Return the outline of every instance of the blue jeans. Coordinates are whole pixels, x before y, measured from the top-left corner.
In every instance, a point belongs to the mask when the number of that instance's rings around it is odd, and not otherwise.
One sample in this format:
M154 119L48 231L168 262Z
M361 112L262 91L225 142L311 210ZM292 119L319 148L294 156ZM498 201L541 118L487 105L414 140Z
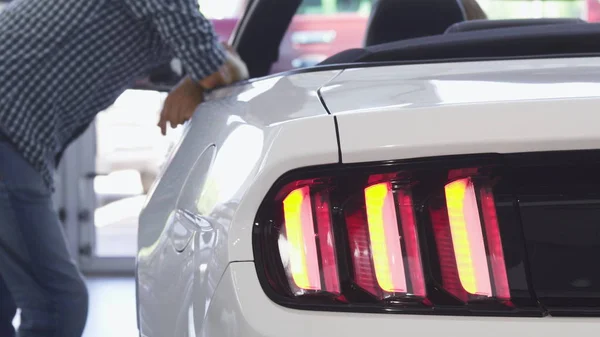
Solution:
M85 326L88 308L88 294L84 280L68 250L62 226L52 202L52 193L44 183L40 174L0 134L0 337L12 337L16 335L12 323L17 308L21 308L21 322L18 333L18 337L80 337Z

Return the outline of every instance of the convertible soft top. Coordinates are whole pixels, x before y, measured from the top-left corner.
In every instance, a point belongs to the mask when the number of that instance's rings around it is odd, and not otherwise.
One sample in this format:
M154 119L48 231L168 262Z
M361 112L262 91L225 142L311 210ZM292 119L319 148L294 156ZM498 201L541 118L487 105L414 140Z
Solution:
M567 55L600 54L600 24L592 23L568 23L570 24L538 25L489 29L483 30L460 32L405 40L362 48L350 49L337 54L323 61L320 65L379 62L408 61L477 58L514 57L523 57L557 55Z

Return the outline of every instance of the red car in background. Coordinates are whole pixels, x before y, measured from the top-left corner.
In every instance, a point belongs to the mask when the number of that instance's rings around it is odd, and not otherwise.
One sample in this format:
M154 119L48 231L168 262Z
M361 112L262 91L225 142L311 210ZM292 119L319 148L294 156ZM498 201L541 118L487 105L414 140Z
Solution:
M372 0L306 0L293 20L281 44L279 59L272 67L271 72L275 73L317 64L326 58L344 50L362 46L368 20L368 16ZM228 40L237 23L238 18L226 18L224 19L211 19L218 34L222 40Z
M587 17L587 21L592 22L600 22L600 1L598 0L586 0Z

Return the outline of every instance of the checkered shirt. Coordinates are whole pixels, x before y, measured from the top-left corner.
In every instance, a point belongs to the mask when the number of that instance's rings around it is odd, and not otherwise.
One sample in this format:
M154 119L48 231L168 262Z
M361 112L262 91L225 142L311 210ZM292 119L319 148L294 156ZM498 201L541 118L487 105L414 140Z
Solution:
M15 0L0 12L0 130L42 175L50 188L54 190L53 170L66 147L86 130L97 113L107 108L128 88L137 80L147 75L154 68L169 61L174 57L180 59L188 75L195 80L200 80L213 73L223 64L225 55L211 24L200 12L196 0Z

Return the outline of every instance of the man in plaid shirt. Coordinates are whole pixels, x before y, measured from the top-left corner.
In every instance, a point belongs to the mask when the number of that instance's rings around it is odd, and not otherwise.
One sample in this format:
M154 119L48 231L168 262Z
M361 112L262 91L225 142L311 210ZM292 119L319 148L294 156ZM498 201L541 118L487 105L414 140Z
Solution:
M167 123L174 127L187 121L203 99L203 91L248 77L245 65L231 49L219 43L211 23L200 14L196 0L14 0L0 12L0 332L1 337L15 337L12 321L17 308L21 309L20 337L81 337L87 318L88 296L84 281L67 249L60 221L53 207L51 196L54 190L53 173L64 149L87 128L97 113L107 108L135 81L147 75L150 70L177 57L183 62L187 77L167 96L159 123L162 134L166 133Z

